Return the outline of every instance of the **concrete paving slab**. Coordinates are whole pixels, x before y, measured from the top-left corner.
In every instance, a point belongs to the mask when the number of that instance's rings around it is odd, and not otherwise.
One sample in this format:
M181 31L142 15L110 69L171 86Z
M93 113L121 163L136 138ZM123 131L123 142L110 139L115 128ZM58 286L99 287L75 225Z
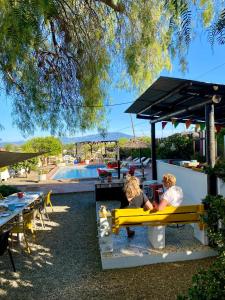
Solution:
M132 227L135 231L134 237L128 239L125 228L120 229L119 235L111 234L106 240L99 235L99 247L101 256L102 268L105 269L126 268L152 264L191 260L196 259L202 259L207 257L216 256L217 252L213 249L211 247L202 245L194 236L193 227L190 225L185 225L178 228L176 225L166 226L166 247L163 249L154 249L148 239L148 233L147 226L142 226ZM120 207L120 201L101 201L96 203L96 210L97 222L99 225L99 219L98 214L100 205L105 205L109 210Z

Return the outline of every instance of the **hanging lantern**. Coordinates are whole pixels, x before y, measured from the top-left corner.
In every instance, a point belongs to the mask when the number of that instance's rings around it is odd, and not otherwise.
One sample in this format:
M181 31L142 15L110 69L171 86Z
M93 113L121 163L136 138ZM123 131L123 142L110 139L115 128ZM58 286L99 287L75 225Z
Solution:
M175 151L176 149L175 144L173 142L170 148L171 151Z
M195 139L199 138L199 133L197 132L193 132L192 135L193 138Z

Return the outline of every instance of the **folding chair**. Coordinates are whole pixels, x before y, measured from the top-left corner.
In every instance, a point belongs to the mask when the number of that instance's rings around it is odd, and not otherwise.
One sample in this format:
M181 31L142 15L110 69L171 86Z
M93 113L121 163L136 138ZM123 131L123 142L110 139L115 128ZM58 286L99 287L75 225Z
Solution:
M4 229L0 234L0 256L2 256L5 252L7 249L9 257L13 268L13 271L16 272L15 266L11 251L10 249L8 240L10 232L10 229L8 229L4 231Z

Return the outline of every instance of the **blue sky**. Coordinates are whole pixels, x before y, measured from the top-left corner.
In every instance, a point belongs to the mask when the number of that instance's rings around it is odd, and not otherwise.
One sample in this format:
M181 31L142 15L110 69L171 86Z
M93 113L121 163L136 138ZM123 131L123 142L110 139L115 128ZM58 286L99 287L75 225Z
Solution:
M213 50L211 48L205 36L201 35L191 44L187 59L189 64L188 69L185 74L181 73L178 65L175 61L172 72L167 72L163 71L160 75L166 76L183 78L195 80L225 84L225 46L215 46ZM5 96L4 92L0 89L0 98L1 104L0 108L1 116L0 123L4 126L4 130L0 130L0 137L1 141L8 142L23 140L25 139L22 134L13 123L11 113L10 98ZM130 115L123 112L131 105L129 104L122 104L124 105L113 106L108 109L107 117L109 126L108 129L109 132L123 132L129 134L133 134L131 124ZM128 92L124 90L117 89L112 85L110 92L109 91L112 104L117 104L127 102L132 102L139 96L133 92ZM133 117L134 127L136 136L150 135L150 126L148 120L137 120L134 114ZM179 124L175 131L170 123L166 127L162 132L161 124L157 124L156 133L158 137L166 136L176 132L180 132L185 130L184 124ZM33 136L26 137L26 139L32 138L34 136L46 136L51 134L47 133L37 129ZM75 136L80 136L88 134L97 133L97 129L83 133L78 132Z

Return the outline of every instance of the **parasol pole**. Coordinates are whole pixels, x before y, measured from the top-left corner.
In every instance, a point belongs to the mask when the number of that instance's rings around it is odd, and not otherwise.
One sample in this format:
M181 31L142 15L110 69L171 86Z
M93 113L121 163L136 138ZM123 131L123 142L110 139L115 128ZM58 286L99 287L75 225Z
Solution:
M130 114L130 116L132 128L134 140L135 140L136 136L135 138L135 133L133 121L132 114ZM132 156L133 159L133 152L131 156ZM131 151L132 153L132 150ZM140 157L140 156L139 155L139 157ZM140 160L140 162L141 162L141 161Z
M132 128L134 139L135 140L136 139L135 134L134 126L132 116L130 113L131 122Z
M118 170L118 179L120 179L120 153L119 144L120 143L116 142L117 148L117 156Z

